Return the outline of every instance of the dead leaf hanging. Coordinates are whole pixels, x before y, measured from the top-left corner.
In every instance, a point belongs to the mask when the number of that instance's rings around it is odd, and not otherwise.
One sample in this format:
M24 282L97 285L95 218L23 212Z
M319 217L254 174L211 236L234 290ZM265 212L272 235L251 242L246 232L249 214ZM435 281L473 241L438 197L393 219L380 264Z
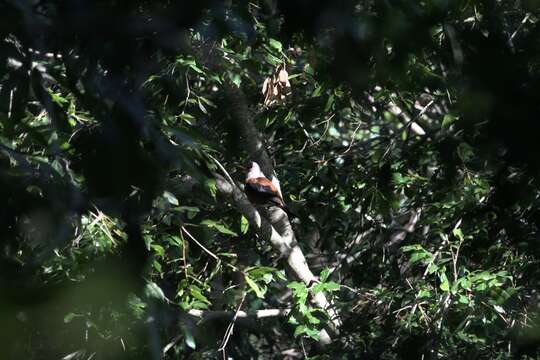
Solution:
M262 87L262 93L264 97L264 105L269 108L271 105L284 102L287 96L291 95L291 85L288 78L288 73L286 70L286 64L281 64L275 69L274 74L270 77L265 78Z

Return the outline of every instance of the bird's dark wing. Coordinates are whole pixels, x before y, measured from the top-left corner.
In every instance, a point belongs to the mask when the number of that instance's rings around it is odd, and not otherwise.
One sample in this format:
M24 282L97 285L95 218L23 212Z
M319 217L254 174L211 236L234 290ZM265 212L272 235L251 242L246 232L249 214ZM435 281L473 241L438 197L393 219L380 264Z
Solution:
M256 178L254 179L250 179L246 184L246 191L250 191L255 192L264 197L270 197L279 196L277 191L274 185L268 179L264 178Z
M284 205L283 201L280 195L275 186L271 181L263 177L258 178L250 179L245 183L245 192L249 199L253 203L260 204L264 204L273 203L280 207Z
M253 179L250 179L246 182L245 187L245 192L251 202L255 204L263 204L274 205L284 210L288 214L290 218L297 217L294 213L292 213L282 199L274 184L266 178L257 178Z

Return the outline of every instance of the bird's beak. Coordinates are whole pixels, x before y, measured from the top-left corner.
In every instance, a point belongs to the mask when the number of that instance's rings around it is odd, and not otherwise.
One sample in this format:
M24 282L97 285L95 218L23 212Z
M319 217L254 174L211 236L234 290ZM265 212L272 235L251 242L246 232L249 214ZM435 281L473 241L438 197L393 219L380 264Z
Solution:
M247 173L248 172L253 168L254 164L254 162L253 161L249 161L245 164L244 169Z

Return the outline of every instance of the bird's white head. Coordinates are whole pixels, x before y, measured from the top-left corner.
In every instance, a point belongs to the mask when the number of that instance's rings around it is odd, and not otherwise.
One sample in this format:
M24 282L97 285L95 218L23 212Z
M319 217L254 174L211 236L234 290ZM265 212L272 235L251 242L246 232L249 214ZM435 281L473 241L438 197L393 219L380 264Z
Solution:
M250 166L247 173L246 180L254 178L262 177L266 177L265 176L262 172L258 163L253 161L251 163L250 161Z

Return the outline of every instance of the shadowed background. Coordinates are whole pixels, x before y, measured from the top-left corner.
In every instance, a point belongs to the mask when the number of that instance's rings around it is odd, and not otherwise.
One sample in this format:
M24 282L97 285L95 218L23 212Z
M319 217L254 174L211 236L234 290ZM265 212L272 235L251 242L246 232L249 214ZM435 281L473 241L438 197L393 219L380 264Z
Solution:
M395 359L453 357L494 358L498 355L519 358L538 356L539 172L540 40L537 1L428 1L417 3L405 1L20 1L8 0L0 4L0 340L0 359L144 359L213 357L230 319L202 323L188 314L189 309L235 310L241 295L225 288L245 286L242 273L251 266L284 268L268 247L257 238L238 211L218 194L213 174L218 170L210 155L218 159L236 180L243 181L242 164L250 158L239 121L252 121L261 133L280 179L286 201L302 220L295 229L312 269L332 268L332 279L345 286L334 296L344 323L337 339L324 349L308 338L292 337L296 324L285 319L247 320L235 332L228 349L232 358L301 357L305 350L312 355ZM285 62L293 89L283 103L265 107L261 90L264 79ZM290 306L284 283L273 277L265 297L246 296L247 310ZM187 239L184 227L222 260L216 263L201 247ZM416 212L422 214L406 232L401 231Z

